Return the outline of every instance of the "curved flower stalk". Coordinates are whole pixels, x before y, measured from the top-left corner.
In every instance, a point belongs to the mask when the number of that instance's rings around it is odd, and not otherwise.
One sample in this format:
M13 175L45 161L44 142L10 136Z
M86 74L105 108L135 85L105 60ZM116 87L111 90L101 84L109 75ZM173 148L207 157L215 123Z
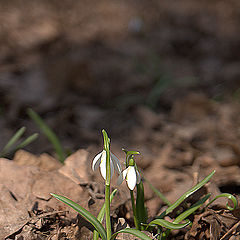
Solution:
M105 150L103 150L103 151L97 154L94 159L92 165L92 170L94 171L99 167L100 167L100 171L103 178L106 180L106 164L107 154ZM111 179L114 173L114 168L118 174L121 174L122 168L121 170L121 166L119 160L115 155L110 152L110 171L111 175Z
M136 186L137 185L138 191L140 185L141 181L141 177L137 168L137 166L133 158L135 154L140 154L139 152L133 151L128 151L124 149L123 150L126 154L126 166L127 168L122 172L118 178L117 182L119 186L125 178L128 188L129 188L131 197L132 206L134 218L134 221L136 229L139 230L141 229L141 225L140 223L141 217L138 213L140 209L137 209L134 197L134 195L133 191ZM138 208L141 205L144 209L144 213L145 212L144 201L144 196L142 200L141 198L142 203L140 205L139 198L138 193L140 193L141 192L137 191Z

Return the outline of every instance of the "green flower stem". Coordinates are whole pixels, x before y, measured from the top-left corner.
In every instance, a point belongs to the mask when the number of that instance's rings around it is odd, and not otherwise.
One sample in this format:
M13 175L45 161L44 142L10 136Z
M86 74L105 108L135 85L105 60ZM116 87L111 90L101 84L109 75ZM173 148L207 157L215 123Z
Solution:
M144 192L144 188L142 180L141 180L139 184L137 184L137 191L136 204L136 208L137 218L140 223L140 229L143 230L146 228L144 227L146 226L142 225L147 223L148 216L147 218L147 211L145 205Z
M104 139L104 146L106 153L106 172L105 191L105 208L106 208L105 212L106 226L107 236L107 240L110 240L111 238L111 229L110 210L110 181L111 177L110 160L110 140L105 130L102 130L103 135Z
M106 211L105 209L106 226L107 236L107 240L110 240L111 236L111 228L110 213L110 185L105 185L105 201Z
M99 212L97 219L98 219L101 224L104 218L105 212L105 201L100 211ZM96 230L94 230L93 236L93 240L98 240L99 238L99 232ZM110 196L110 205L112 201L115 195L116 195L117 189L113 190L113 191Z
M48 139L51 143L54 148L60 162L63 163L66 157L66 154L58 138L51 128L47 125L39 115L30 108L27 111L27 112L30 117L38 126Z
M136 209L134 196L133 191L134 190L130 190L131 200L133 212L134 218L134 223L137 230L140 230L140 226L138 221Z

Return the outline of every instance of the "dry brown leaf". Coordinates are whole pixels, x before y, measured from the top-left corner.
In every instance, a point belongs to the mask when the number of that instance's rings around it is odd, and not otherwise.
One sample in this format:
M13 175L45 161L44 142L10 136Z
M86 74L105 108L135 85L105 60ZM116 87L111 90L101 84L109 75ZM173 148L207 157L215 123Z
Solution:
M16 200L12 194L12 193L7 187L2 184L0 184L0 193L1 191L0 198L0 239L4 239L4 237L10 233L14 232L21 228L27 220L29 217L28 213L25 208L26 207L22 206L23 203Z
M37 166L43 170L50 171L55 170L61 167L62 167L62 165L59 161L48 154L46 153L44 153L39 156L37 156L24 150L20 149L15 153L13 161L22 166Z
M79 150L70 156L64 161L64 166L58 170L61 173L72 180L73 181L78 184L86 184L88 183L90 179L89 172L89 165L92 164L88 160L89 153L85 150L81 149L82 150Z
M41 154L38 158L39 160L39 167L43 170L50 171L58 169L62 167L62 165L59 161L48 154L46 153Z
M21 149L19 150L15 153L13 161L15 161L18 165L25 166L38 166L40 162L40 159L35 155L24 150Z
M176 121L181 121L194 119L195 120L200 119L207 116L208 114L213 112L213 102L210 101L206 96L202 94L192 93L175 102L173 106L171 114L172 118Z
M140 122L143 128L147 128L149 129L160 126L162 122L162 120L160 116L149 108L145 106L140 106L136 109L136 113L138 121Z
M237 218L233 217L231 213L228 211L223 211L225 210L217 211L209 210L199 215L195 215L195 216L192 227L191 226L190 232L189 230L185 236L185 240L198 240L205 239L214 240L218 240L226 233L227 233L238 220Z
M72 217L76 216L76 212L59 201L51 197L49 193L56 193L67 197L87 208L88 192L65 176L56 171L49 172L43 171L34 166L20 166L9 160L1 158L0 161L0 179L2 192L0 210L1 214L0 223L1 228L0 233L0 239L18 230L25 221L29 220L28 213L32 208L37 206L38 209L46 209L50 208L58 210L66 210L70 211L70 216Z

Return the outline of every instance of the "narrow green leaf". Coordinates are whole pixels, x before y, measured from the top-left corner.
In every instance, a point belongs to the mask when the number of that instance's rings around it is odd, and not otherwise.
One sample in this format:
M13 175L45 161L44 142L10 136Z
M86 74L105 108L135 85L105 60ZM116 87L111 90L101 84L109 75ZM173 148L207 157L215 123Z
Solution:
M102 222L104 217L105 211L105 203L104 203L98 215L97 219L101 222ZM111 203L113 199L117 192L117 189L113 190L113 191L110 196L110 203Z
M37 133L36 133L32 135L27 138L18 145L17 145L15 149L17 150L23 148L33 142L33 141L37 139L39 134Z
M186 192L174 203L164 211L164 215L166 215L173 211L176 207L177 207L187 198L191 195L198 190L208 182L214 174L215 173L215 169L214 171L212 171L209 175L196 185L192 188Z
M105 213L105 202L100 210L97 218L100 223L102 223ZM97 240L99 237L99 233L95 230L94 229L93 236L93 240ZM116 189L111 193L110 198L110 203L111 203L113 199L117 192L117 189Z
M142 179L138 185L137 183L137 191L136 206L136 210L138 221L141 223L147 223L147 211L144 202L145 202L144 195L144 187L142 181ZM144 228L142 224L141 226L141 230L145 229Z
M63 196L51 193L50 193L52 196L66 204L75 210L88 221L92 224L99 233L101 237L103 240L107 240L107 237L106 232L102 225L97 218L85 209L76 203L69 199Z
M156 195L161 199L162 199L163 202L169 206L171 206L171 204L167 198L157 189L145 178L144 179L148 184L149 186Z
M211 195L210 193L208 194L201 199L196 203L193 205L188 209L179 215L173 222L173 223L177 223L177 224L184 220L190 215L202 206Z
M203 205L205 201L209 198L211 194L207 194L206 196L201 199L196 203L193 205L188 209L177 217L173 222L173 223L177 223L177 224L184 220L190 215ZM164 237L162 238L166 240L170 233L170 229L168 229L168 230L164 232Z
M12 146L18 141L25 131L26 129L26 127L23 127L19 129L8 142L3 149L1 153L1 156L3 156L7 154Z
M217 196L212 200L208 203L206 207L207 207L217 199L221 197L225 197L232 201L232 202L234 206L232 207L228 205L230 204L226 203L226 205L228 209L228 210L232 211L237 207L238 203L237 199L232 195L228 193L224 193L222 194L221 194Z
M66 157L66 155L57 136L56 135L52 130L43 120L38 114L31 109L28 109L27 112L28 114L31 118L38 126L41 130L46 136L53 146L58 156L59 160L59 161L63 163Z
M105 188L105 217L106 225L105 223L106 229L107 239L109 240L112 234L111 232L111 228L110 209L110 184L111 178L110 153L110 140L106 131L103 128L102 132L104 140L104 149L106 152L106 169Z
M188 220L186 220L186 223L180 224L172 222L170 222L164 219L156 219L152 221L147 225L149 226L156 225L160 225L158 226L164 227L168 229L180 229L185 227L190 224L190 221Z
M134 229L130 228L126 228L124 229L123 229L113 234L110 240L111 240L115 239L118 234L121 233L128 233L137 237L143 240L150 240L152 239L145 234L139 230Z

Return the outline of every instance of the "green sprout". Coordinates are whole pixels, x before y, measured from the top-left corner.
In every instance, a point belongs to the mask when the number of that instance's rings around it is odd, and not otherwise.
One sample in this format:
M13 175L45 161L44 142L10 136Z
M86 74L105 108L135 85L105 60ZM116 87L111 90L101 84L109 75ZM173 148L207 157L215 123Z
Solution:
M34 134L21 141L20 140L24 133L25 133L26 129L26 127L23 127L19 129L12 137L3 148L0 153L0 157L4 157L8 155L13 152L15 152L20 149L23 148L31 143L37 139L38 135L38 133L34 133Z
M53 146L60 162L63 163L66 157L66 154L58 138L51 128L46 124L43 120L36 112L29 108L27 111L27 113L30 117L37 125L46 136Z

